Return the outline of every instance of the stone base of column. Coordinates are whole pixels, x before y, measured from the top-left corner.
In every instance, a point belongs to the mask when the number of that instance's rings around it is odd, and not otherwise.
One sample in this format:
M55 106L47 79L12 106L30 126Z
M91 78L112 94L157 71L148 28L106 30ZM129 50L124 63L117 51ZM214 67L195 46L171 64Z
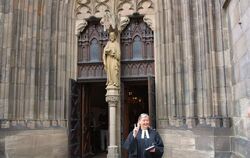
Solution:
M186 123L189 129L190 128L194 128L197 124L197 122L195 118L187 118Z
M107 158L118 158L119 156L118 150L118 146L108 146L108 151Z

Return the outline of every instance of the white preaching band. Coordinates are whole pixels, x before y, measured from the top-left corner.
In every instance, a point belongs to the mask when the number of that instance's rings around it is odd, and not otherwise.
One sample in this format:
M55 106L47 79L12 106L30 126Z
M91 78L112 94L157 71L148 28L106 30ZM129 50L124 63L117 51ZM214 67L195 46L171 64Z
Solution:
M146 136L146 138L149 139L150 138L149 135L147 128L146 130L142 130L141 139L144 139L145 134Z

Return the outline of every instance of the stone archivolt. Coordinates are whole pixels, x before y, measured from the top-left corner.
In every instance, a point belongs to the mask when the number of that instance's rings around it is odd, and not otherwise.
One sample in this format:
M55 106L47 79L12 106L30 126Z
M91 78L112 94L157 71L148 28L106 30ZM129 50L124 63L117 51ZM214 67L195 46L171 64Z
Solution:
M87 21L85 21L91 17L101 18L101 19L105 18L105 15L113 13L118 15L120 21L118 25L120 25L121 29L122 30L127 25L129 21L128 16L135 14L133 13L138 13L144 15L145 22L153 29L154 27L154 4L152 0L118 0L120 1L114 0L92 0L94 1L88 0L77 0L76 4L76 8L75 11L77 20L76 21L76 35L79 35L80 31L81 33L87 25Z
M166 0L168 1L157 2L157 7L152 0L106 0L98 1L78 0L76 9L77 19L76 25L78 32L83 30L87 24L86 19L92 16L102 19L102 23L105 27L105 18L112 19L112 13L118 14L121 30L129 23L129 16L138 13L145 16L143 19L155 33L155 48L156 74L157 108L159 112L157 114L159 126L163 128L168 125L179 126L186 124L190 127L194 127L197 123L217 127L223 126L227 128L229 123L228 114L228 107L231 103L228 97L232 94L227 90L230 82L229 74L227 74L229 67L227 64L228 58L227 37L227 26L221 22L223 14L220 7L215 7L216 11L211 10L211 6L221 6L210 1L203 1L195 3L191 1L185 2L174 1ZM215 59L220 59L223 55L225 61L218 61ZM195 6L196 9L190 10L191 6ZM157 23L153 20L159 18ZM199 5L204 7L197 9ZM215 19L214 14L217 15Z

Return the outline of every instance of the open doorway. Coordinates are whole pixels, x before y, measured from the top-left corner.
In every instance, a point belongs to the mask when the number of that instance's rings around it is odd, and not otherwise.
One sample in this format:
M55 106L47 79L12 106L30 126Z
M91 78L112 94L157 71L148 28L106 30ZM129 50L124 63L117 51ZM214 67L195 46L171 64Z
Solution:
M142 113L149 113L148 85L146 81L135 81L133 82L125 82L124 85L124 99L122 107L122 128L123 135L122 137L124 141L131 130L132 132L135 123L137 123L139 115Z
M148 113L148 88L146 83L144 82L139 83L137 82L129 82L124 84L124 101L123 112L124 110L123 117L124 122L123 124L125 137L133 128L135 123L137 123L138 116L142 113Z
M155 127L155 105L154 80L152 77L148 77L147 80L132 81L124 82L123 85L123 91L122 102L121 111L122 109L121 115L122 121L121 125L122 129L122 142L123 144L128 135L133 129L135 124L137 123L139 115L142 113L146 113L150 115L151 119L151 125L154 129ZM124 158L128 157L127 151L123 150L122 151L122 157Z
M81 114L82 126L81 145L82 157L99 158L106 157L109 137L108 139L108 105L106 101L105 102L106 87L104 82L96 83L83 83L81 87L82 87L81 96ZM147 113L151 116L155 117L154 90L154 81L151 77L147 79L138 81L127 81L122 83L121 94L121 133L122 143L126 138L129 133L133 128L133 124L137 123L138 116L142 113ZM127 157L126 151L122 151L122 157Z
M82 91L83 92L82 99L83 100L82 107L82 118L83 122L82 124L83 128L82 143L83 144L82 148L83 154L84 152L83 157L95 157L99 155L103 155L106 154L108 145L108 105L105 101L105 96L106 92L105 87L105 83L86 83L88 84L84 84Z

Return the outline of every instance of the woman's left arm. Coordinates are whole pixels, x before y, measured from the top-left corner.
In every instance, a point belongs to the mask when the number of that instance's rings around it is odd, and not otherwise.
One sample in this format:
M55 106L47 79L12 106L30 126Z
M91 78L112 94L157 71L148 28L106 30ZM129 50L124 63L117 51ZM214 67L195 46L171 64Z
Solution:
M155 153L157 156L158 157L162 157L162 156L164 152L164 145L162 140L161 137L158 132L156 132L155 139L155 145L154 143L155 147Z

